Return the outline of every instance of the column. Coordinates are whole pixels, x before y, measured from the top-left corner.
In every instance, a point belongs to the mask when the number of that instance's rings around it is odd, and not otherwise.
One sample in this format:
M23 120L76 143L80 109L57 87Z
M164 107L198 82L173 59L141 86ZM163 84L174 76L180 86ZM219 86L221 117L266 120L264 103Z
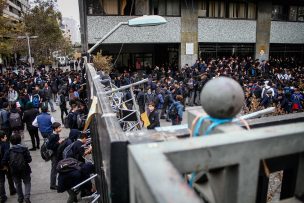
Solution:
M269 59L269 53L270 39L271 23L272 3L271 1L263 1L259 0L257 4L257 8L258 10L257 14L256 31L256 40L255 55L256 59L259 59L260 61Z
M181 35L180 56L180 63L181 67L187 64L190 66L195 63L195 62L198 58L198 17L197 0L190 1L186 0L187 1L181 1Z

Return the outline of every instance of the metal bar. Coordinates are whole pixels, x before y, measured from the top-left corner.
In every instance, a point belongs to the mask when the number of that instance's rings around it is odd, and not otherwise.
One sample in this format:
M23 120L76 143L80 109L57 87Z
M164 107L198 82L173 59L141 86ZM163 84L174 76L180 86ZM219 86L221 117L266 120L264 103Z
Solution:
M121 87L110 91L100 92L100 94L108 94L116 92L127 89L131 87L135 86L148 82L148 79L144 79L140 81L139 81L135 83L134 83L124 86Z
M93 179L98 176L96 175L98 174L94 174L94 175L82 182L72 188L72 190L75 190L80 187L80 186Z
M133 102L134 109L136 110L136 115L139 125L139 129L142 129L142 124L140 119L139 110L137 107L134 93L132 89L132 87L130 87L130 90Z
M245 119L249 119L264 115L265 114L273 113L275 111L275 107L269 107L269 108L262 110L252 113L241 116L241 118L247 120ZM239 121L239 119L237 118L232 120L234 121L233 122Z
M119 23L111 30L105 35L92 47L88 50L88 52L90 55L92 51L93 51L105 40L114 32L122 25L128 25L128 22L121 22Z
M96 195L95 199L90 203L94 203L99 199L100 195L99 193L98 195Z

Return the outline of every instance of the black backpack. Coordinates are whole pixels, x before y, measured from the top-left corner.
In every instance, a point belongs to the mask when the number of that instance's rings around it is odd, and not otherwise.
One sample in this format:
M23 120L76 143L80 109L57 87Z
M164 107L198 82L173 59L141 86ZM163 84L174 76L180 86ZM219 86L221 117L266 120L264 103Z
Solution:
M178 111L176 105L172 104L173 106L174 107L170 108L170 111L168 113L169 118L174 119L178 116Z
M40 149L41 156L43 160L47 161L51 160L51 158L54 152L52 152L54 151L47 148L48 143L48 139L45 139L45 140Z
M81 163L77 160L73 158L67 158L65 159L64 159L58 162L56 169L58 173L67 173L75 170L79 170L81 169L80 165Z
M60 144L57 149L57 157L58 161L62 160L63 158L63 153L64 149L68 146L68 143L69 139L68 138L66 139L61 143Z
M18 152L11 150L9 152L9 165L12 172L12 174L23 174L26 169L27 165L26 161L25 163L24 153L22 152Z

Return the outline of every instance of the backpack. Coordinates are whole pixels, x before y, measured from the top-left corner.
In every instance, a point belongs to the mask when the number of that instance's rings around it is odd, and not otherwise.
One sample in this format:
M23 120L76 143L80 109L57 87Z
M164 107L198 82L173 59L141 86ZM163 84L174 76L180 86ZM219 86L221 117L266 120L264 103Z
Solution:
M173 119L177 117L178 116L178 112L177 108L175 104L171 104L174 106L171 108L170 107L168 114L169 118Z
M80 164L81 163L77 160L73 158L67 158L65 159L64 159L58 162L56 169L58 173L67 173L75 170L79 170L81 169Z
M72 148L75 142L73 142L73 143L67 146L63 151L62 155L63 159L69 158L73 157L73 152Z
M22 126L22 122L20 114L17 112L11 112L9 118L9 120L11 128L15 128L20 127Z
M21 152L17 152L10 150L9 153L9 165L13 174L23 174L27 167L27 165L25 161L24 155L25 154Z
M68 143L69 139L65 139L62 143L61 142L57 149L57 158L59 161L63 159L63 153L64 149L68 146Z
M40 153L43 160L47 161L51 160L51 158L54 152L52 152L54 151L47 148L48 143L48 139L45 139L45 140L40 149Z
M39 108L40 102L40 100L39 95L34 95L32 98L32 103L34 108Z
M78 129L80 129L84 128L87 115L86 117L86 115L78 114L77 115L77 125Z
M65 128L70 128L69 122L69 118L68 115L64 117L63 123Z

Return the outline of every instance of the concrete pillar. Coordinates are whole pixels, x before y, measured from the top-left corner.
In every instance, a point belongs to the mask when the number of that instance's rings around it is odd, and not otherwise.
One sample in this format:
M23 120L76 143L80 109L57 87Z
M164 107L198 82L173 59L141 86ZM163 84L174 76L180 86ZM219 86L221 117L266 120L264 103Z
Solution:
M87 22L86 1L84 0L78 0L79 7L80 21L80 31L81 41L82 49L81 47L82 52L87 52L88 48L87 31Z
M269 51L270 39L271 23L272 3L272 2L268 0L264 0L264 1L259 0L257 4L258 12L257 12L256 33L256 40L255 55L256 59L259 59L260 61L269 59Z
M180 65L183 66L188 63L190 67L194 63L198 58L198 17L197 0L190 1L188 0L184 0L186 1L181 1L181 34L180 61Z

